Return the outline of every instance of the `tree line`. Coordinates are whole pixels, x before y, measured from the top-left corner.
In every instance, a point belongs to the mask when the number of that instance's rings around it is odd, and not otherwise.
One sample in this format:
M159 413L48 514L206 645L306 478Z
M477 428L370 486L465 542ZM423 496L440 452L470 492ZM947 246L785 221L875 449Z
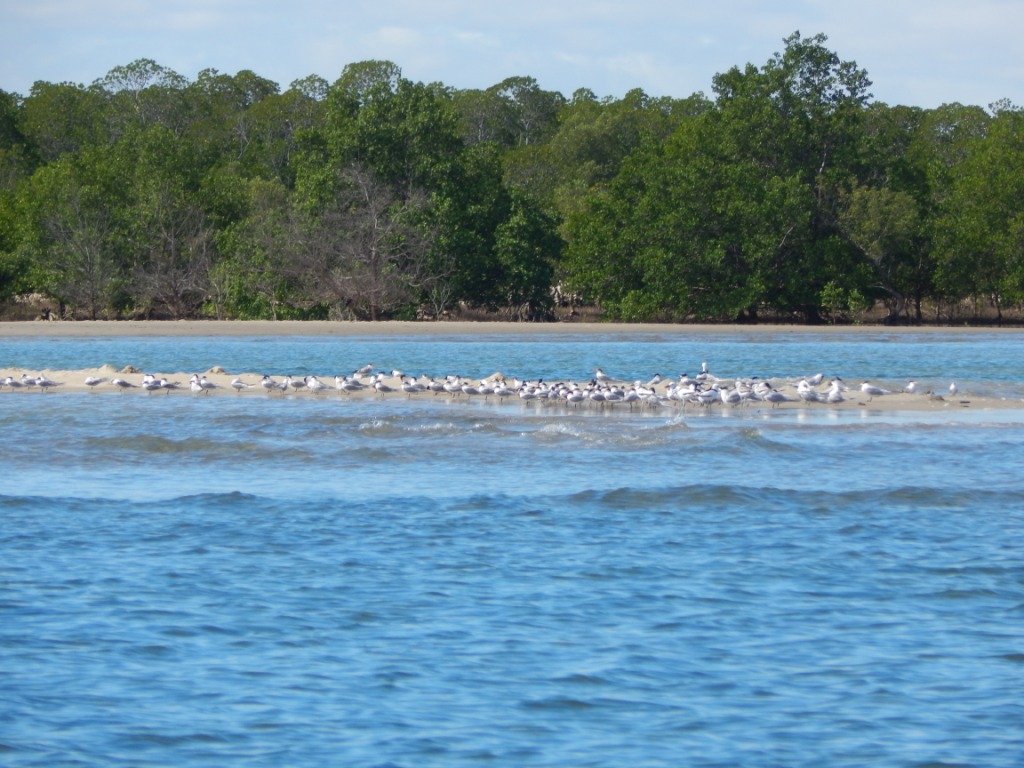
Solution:
M486 90L462 90L407 80L392 61L348 64L334 83L312 75L282 88L250 71L229 75L205 69L193 82L147 58L116 68L89 86L38 81L26 96L0 91L0 301L31 292L50 298L70 317L405 319L442 316L454 307L478 308L520 320L546 320L564 297L598 307L604 317L629 321L753 321L765 317L803 322L844 322L871 306L884 306L887 322L953 319L964 305L990 306L999 315L1024 303L1024 112L1006 101L984 108L950 103L933 110L873 102L867 72L826 48L827 37L793 34L764 65L737 67L713 76L712 96L652 97L637 89L616 100L580 88L569 97L543 89L530 77L512 77Z

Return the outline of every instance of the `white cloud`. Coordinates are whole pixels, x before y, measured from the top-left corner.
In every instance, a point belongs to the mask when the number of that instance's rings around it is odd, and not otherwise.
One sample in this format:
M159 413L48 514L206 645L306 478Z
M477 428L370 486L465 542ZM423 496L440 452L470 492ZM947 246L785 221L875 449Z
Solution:
M91 82L116 65L150 57L190 78L205 67L230 72L245 68L284 84L313 73L332 81L346 64L370 58L392 59L412 79L443 82L455 88L485 87L511 75L530 75L544 87L567 93L584 86L602 95L620 95L635 87L654 95L686 96L698 89L709 93L713 75L734 66L765 64L795 29L806 35L825 32L830 49L868 69L877 99L932 107L953 100L983 105L1003 95L1024 103L1017 37L1024 24L1024 3L1007 0L983 0L967 5L958 0L861 0L857 5L824 0L735 0L729 3L693 3L674 0L527 0L498 4L452 0L377 0L371 3L338 3L334 0L178 0L164 5L142 0L38 0L20 3L0 1L0 27L5 31L5 45L0 48L0 88L25 93L33 80Z

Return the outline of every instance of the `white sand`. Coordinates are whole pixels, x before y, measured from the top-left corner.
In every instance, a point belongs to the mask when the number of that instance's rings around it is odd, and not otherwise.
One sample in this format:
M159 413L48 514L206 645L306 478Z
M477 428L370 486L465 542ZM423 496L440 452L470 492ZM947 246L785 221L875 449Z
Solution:
M347 322L198 321L123 321L0 323L0 337L36 337L221 336L369 336L504 334L542 335L547 334L580 334L613 335L635 334L688 335L808 333L820 334L883 333L898 336L904 333L1021 333L1017 329L929 328L893 328L881 326L842 327L698 325L550 323L546 324L447 322L389 322L369 323ZM69 371L10 368L0 370L0 378L42 375L61 384L42 394L38 387L0 388L0 393L54 396L66 391L149 396L193 396L188 385L192 372L149 372L180 385L181 390L148 392L140 387L122 390L109 383L116 377L141 386L141 372L125 373L106 367ZM778 387L793 400L780 404L779 408L813 408L897 410L986 409L1024 409L1024 401L962 396L955 398L893 393L870 400L855 388L845 394L847 399L839 404L803 403L791 384ZM304 390L270 394L258 384L263 376L249 372L206 372L207 378L219 387L208 394L253 397L381 397L371 389L349 395L334 391L334 372L324 372L318 376L330 389L315 396ZM397 379L389 378L384 382L395 391L386 397L406 398ZM253 387L236 393L230 384L236 376ZM89 375L105 381L92 389L83 383ZM752 403L741 407L769 408L768 404ZM420 398L436 396L430 392L413 395ZM629 406L617 404L604 407L624 408Z
M334 376L325 374L318 377L329 388L315 394L304 388L270 392L259 385L263 375L252 373L221 372L216 368L204 374L217 388L200 393L192 393L190 386L191 373L183 372L160 373L152 372L157 379L164 378L177 385L176 389L148 391L142 387L143 373L118 371L108 366L77 370L52 370L32 371L16 368L0 370L0 381L9 376L18 382L24 373L33 378L40 375L60 385L43 391L39 386L1 387L0 392L3 396L28 395L55 397L63 393L80 392L125 396L186 396L197 397L216 396L326 398L405 398L410 396L400 390L401 380L387 376L382 381L394 391L379 395L370 385L370 377L362 378L368 388L350 394L336 390ZM1024 401L1017 401L961 396L954 398L921 394L893 393L869 399L855 387L845 393L846 400L837 404L806 403L799 399L795 387L790 384L781 384L776 387L792 400L778 404L778 408L810 408L927 411L950 409L1023 409ZM586 403L584 407L597 408L628 409L628 405L621 403L608 404ZM420 392L411 396L417 398L451 398L447 393ZM766 409L773 407L767 403L751 402L735 407ZM540 400L541 405L569 407L564 401ZM230 385L237 378L251 386L238 391ZM84 382L88 376L104 380L100 384L89 388ZM126 381L135 386L124 389L113 384L114 378ZM683 408L681 403L665 400L664 407ZM461 399L485 400L482 396L457 395ZM512 395L504 401L518 403L520 398ZM658 385L657 392L664 393L666 382ZM499 398L491 395L486 402L497 403ZM631 382L617 382L628 387ZM279 383L284 377L274 377ZM818 387L823 394L826 387ZM688 410L699 406L688 405Z

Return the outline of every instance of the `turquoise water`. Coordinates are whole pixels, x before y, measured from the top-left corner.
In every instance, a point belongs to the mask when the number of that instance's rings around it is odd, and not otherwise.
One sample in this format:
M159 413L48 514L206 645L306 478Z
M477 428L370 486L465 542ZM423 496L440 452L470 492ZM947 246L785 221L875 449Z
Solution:
M830 766L1021 765L1024 759L1024 415L1014 410L955 409L917 413L824 409L603 412L434 398L211 397L0 393L4 459L0 483L0 766ZM1016 335L890 337L878 336L555 337L41 340L0 339L0 366L53 369L132 364L149 370L206 370L333 375L369 362L414 373L586 379L595 366L627 379L697 371L704 360L721 375L797 376L817 373L898 384L911 377L938 391L955 379L963 392L1018 399L1024 396L1024 345Z

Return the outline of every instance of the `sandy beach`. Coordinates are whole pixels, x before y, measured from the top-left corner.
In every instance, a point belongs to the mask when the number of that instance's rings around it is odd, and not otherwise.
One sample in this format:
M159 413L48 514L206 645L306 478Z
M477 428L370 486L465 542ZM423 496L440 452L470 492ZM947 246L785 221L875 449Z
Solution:
M157 321L0 323L0 337L54 337L61 338L287 336L379 337L469 335L538 335L571 334L611 335L644 334L706 336L728 334L884 334L896 337L904 333L926 334L1021 333L1018 329L932 328L893 328L878 326L843 327L625 324L540 324L464 322L425 323L415 322L356 323L352 322L196 321L165 322ZM315 372L326 388L318 393L310 393L298 378L299 388L268 390L260 386L262 373L225 370L217 366L205 371L145 372L174 384L177 388L152 390L143 389L143 372L130 365L120 370L107 366L75 370L30 370L15 367L0 369L0 383L9 377L15 384L0 387L0 393L54 396L64 393L79 392L128 396L215 396L332 398L408 398L398 377L383 376L384 392L374 391L370 377L362 377L366 389L346 393L336 388L335 376L350 372L329 371ZM1024 401L973 397L964 392L957 396L894 392L868 399L852 381L841 403L805 402L798 395L794 381L776 381L771 383L790 399L773 407L893 410L1024 409ZM518 396L455 395L425 391L411 397L452 397L496 403L521 402ZM190 380L194 374L204 375L213 387L197 395L191 391ZM655 387L662 406L684 408L682 403L667 399L669 380ZM599 403L588 401L582 407L613 408L641 407L640 403ZM567 402L552 398L535 400L539 407L571 407ZM57 385L45 389L29 384L39 375ZM716 407L772 408L771 404L753 401L737 406ZM613 380L612 384L627 389L634 382ZM102 380L90 388L85 383L89 377ZM486 378L492 382L503 378L499 371ZM827 380L815 388L823 394L827 389ZM722 388L732 386L732 380L722 380ZM114 380L125 382L129 386L116 386ZM244 386L231 386L238 379ZM701 407L690 403L685 408Z
M921 393L890 392L870 399L854 385L844 392L842 402L824 403L828 383L815 387L823 402L807 402L801 399L793 382L772 382L789 399L775 404L754 400L735 405L725 405L716 401L710 406L670 399L667 380L654 387L657 397L634 402L585 401L577 405L555 396L524 400L516 393L505 395L438 392L426 390L410 394L402 390L402 379L387 375L380 377L383 392L374 388L372 375L357 377L365 388L355 391L338 390L334 374L316 375L324 389L311 392L302 378L294 379L293 384L283 389L284 377L274 377L275 387L269 390L260 385L264 376L250 372L225 371L218 366L204 372L147 372L157 380L166 380L170 387L145 388L143 372L131 366L121 370L105 365L100 367L75 370L29 370L14 368L0 370L0 384L9 379L14 383L0 386L0 396L26 396L59 397L63 393L87 393L97 396L192 397L225 396L255 398L335 399L339 401L373 398L383 399L432 398L505 405L527 404L537 408L630 410L648 408L693 410L705 407L753 409L864 409L880 411L926 411L976 409L998 410L1024 409L1024 401L966 396L954 397ZM465 380L466 384L478 388L481 383L493 383L504 378L499 371L483 380ZM198 392L192 390L190 381L197 374L213 386ZM611 381L609 385L628 391L633 382ZM724 379L719 386L729 389L734 382ZM43 387L36 383L39 377L51 384ZM99 380L90 386L87 380Z

